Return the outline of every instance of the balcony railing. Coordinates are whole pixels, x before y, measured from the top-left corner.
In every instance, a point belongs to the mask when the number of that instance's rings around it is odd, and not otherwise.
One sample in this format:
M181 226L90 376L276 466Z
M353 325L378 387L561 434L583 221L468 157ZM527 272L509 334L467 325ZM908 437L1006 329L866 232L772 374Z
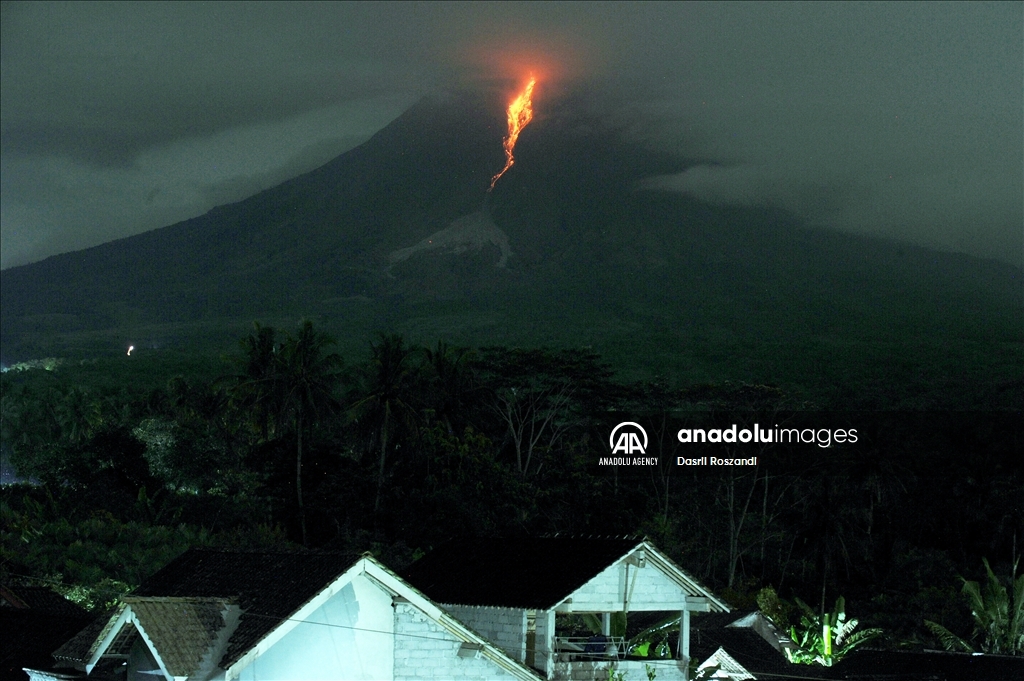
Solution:
M623 659L626 654L626 645L624 637L596 635L587 637L555 636L555 651L560 657L565 656L571 660L581 660L592 659L596 660Z

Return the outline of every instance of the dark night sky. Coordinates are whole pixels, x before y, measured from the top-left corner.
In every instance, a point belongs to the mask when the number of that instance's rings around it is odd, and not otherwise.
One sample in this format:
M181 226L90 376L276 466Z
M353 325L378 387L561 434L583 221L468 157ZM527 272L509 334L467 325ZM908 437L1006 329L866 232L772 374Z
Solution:
M439 90L522 79L532 67L541 75L536 105L568 88L584 89L607 116L630 125L649 144L716 161L672 177L650 178L647 187L683 191L724 203L768 203L789 208L814 224L888 235L1019 264L1024 260L1024 158L1024 6L1020 3L653 4L649 3L285 4L178 3L76 4L2 3L2 48L0 248L4 268L173 223L254 193L321 164L369 137L422 95Z

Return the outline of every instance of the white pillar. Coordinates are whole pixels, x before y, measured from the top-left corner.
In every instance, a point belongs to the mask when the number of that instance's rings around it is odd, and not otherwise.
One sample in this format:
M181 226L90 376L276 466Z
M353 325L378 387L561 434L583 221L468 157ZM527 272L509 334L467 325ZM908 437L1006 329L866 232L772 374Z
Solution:
M606 636L610 636L611 632L610 630L611 626L611 613L601 613L601 620L602 634Z
M544 611L537 610L535 624L536 628L535 643L536 647L535 668L544 673L545 678L551 678L554 670L555 614L554 610Z
M679 649L682 665L684 670L688 670L690 655L690 610L681 610ZM688 671L683 672L688 676Z

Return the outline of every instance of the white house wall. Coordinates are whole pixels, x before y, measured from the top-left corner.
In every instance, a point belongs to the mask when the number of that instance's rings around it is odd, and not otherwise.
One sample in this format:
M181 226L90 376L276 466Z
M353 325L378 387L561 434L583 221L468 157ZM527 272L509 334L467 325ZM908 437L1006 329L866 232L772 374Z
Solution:
M497 681L515 678L510 674L484 657L458 657L461 642L450 633L409 603L396 603L395 609L394 681L449 680L462 680Z
M394 615L391 596L365 577L356 576L334 596L244 669L239 676L240 681L391 681L394 677Z
M511 658L524 663L526 652L527 612L523 609L471 606L443 605L444 609L461 622L507 653Z
M631 598L628 604L628 611L665 611L685 609L685 593L679 585L660 570L649 564L642 568L620 562L608 567L572 594L569 607L559 607L558 611L587 612L614 612L624 610L624 596L628 587L631 592Z

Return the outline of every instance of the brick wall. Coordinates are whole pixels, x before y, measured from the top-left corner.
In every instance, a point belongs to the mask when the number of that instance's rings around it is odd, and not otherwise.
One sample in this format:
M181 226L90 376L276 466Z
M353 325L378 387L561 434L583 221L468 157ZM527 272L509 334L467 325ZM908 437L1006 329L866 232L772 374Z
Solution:
M527 613L523 609L445 605L444 608L455 618L507 653L512 658L520 662L525 662L527 625Z
M630 565L627 573L624 563L616 563L604 570L572 594L574 609L578 611L590 608L596 611L614 611L622 609L623 599L626 589L631 588L632 595L629 607L630 611L649 610L674 610L683 608L685 593L681 588L657 568L650 564L643 568Z
M394 674L395 681L415 681L427 679L437 679L494 681L514 679L511 675L486 658L462 658L457 655L460 643L453 635L411 605L403 602L395 605Z

